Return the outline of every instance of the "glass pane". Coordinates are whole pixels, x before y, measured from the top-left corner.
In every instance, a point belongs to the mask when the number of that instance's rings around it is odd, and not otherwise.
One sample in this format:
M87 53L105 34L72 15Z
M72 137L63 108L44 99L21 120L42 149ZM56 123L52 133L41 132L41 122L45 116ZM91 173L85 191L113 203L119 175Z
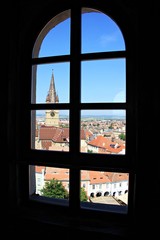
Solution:
M32 148L35 149L42 150L63 151L69 151L69 111L67 110L58 110L52 109L50 110L44 110L32 111L32 125L31 136Z
M113 211L118 212L127 213L128 204L129 178L129 174L127 173L110 172L98 171L94 171L82 170L81 173L81 207L84 208L92 208L105 211Z
M121 50L125 50L125 46L124 39L122 35L121 31L116 23L108 16L102 13L92 9L89 9L83 8L82 11L82 53L101 52L114 51Z
M66 201L68 202L69 198L69 173L70 175L69 169L64 168L60 168L43 166L30 166L30 178L32 183L30 184L30 194L32 198L32 199L39 200L47 201L47 198L52 199L53 204L54 203L59 203L65 204L65 200ZM57 199L60 201L53 202L53 199ZM38 199L36 198L39 197Z
M52 64L48 64L40 65L33 66L32 71L32 103L68 103L69 101L69 79L70 75L69 71L70 65L69 63L60 63L54 64L56 63Z
M86 61L82 62L81 75L81 94L82 92L81 98L81 102L86 103L96 102L94 103L103 102L125 102L126 100L126 66L125 59L115 59L113 60L106 60L90 61Z
M125 154L126 138L126 121L125 110L84 110L82 111L81 112L81 142L80 140L81 147L80 145L81 152L89 153L106 154Z
M63 12L52 19L48 23L41 32L38 37L33 50L33 58L41 57L45 57L62 55L66 55L70 54L70 10L66 10L68 11Z

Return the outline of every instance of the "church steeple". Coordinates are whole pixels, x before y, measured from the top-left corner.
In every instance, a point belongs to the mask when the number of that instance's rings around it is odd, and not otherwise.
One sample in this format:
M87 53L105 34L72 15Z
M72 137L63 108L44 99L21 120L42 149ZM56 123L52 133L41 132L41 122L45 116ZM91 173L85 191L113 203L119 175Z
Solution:
M55 84L53 70L52 72L50 84L49 90L46 98L46 102L53 103L58 103L59 101L58 95L56 93Z
M48 126L54 126L58 127L59 125L59 110L55 109L51 109L53 110L46 110L45 125ZM54 77L53 70L52 72L51 79L48 93L46 99L46 103L59 103L59 99L57 93L56 93Z

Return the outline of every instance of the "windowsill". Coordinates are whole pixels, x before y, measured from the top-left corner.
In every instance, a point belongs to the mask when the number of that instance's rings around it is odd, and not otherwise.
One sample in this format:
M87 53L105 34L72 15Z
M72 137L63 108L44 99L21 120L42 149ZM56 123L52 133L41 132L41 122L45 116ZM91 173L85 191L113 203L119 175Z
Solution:
M46 211L46 209L42 207L43 204L37 207L37 203L32 205L33 201L30 206L23 206L17 207L13 213L9 215L10 223L10 232L14 231L15 234L20 228L25 234L25 231L28 235L30 231L31 234L40 234L40 238L44 233L44 236L52 236L53 231L57 231L65 237L65 232L69 234L69 236L76 236L73 234L78 234L77 237L82 234L90 234L98 237L102 236L109 237L109 239L132 239L135 234L135 230L132 224L127 221L118 220L122 218L112 219L107 215L102 217L97 215L92 214L92 216L88 215L88 212L85 213L85 218L83 214L78 216L73 214L75 213L70 214L67 206L56 206L52 211ZM60 207L61 211L56 211L58 207ZM85 209L86 211L89 209Z
M127 204L126 206L125 206L110 204L105 204L97 203L91 202L93 203L87 202L81 202L81 209L88 210L104 212L114 213L123 214L127 214L128 208ZM60 199L55 199L41 196L33 195L30 198L30 200L37 202L54 205L61 206L69 207L69 202L68 200Z

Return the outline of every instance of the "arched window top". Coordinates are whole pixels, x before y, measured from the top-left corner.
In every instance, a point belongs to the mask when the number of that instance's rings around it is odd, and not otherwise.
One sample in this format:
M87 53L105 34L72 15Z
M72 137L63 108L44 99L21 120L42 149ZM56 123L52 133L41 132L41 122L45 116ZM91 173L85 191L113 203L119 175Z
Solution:
M65 10L67 11L62 12L54 17L47 23L38 36L34 46L33 51L32 57L34 58L41 57L54 56L61 55L65 55L70 53L70 10Z
M111 18L106 14L99 11L95 9L87 8L82 8L81 11L82 15L81 16L81 22L82 26L81 31L81 53L101 52L118 51L125 50L125 44L123 36L121 31L119 27L112 18ZM67 10L52 18L45 26L40 33L35 43L33 50L32 58L42 57L64 55L70 54L70 26L71 10Z
M125 45L123 36L119 27L112 18L111 18L107 15L101 12L94 9L93 9L86 8L82 9L82 53L96 52L117 51L125 50Z

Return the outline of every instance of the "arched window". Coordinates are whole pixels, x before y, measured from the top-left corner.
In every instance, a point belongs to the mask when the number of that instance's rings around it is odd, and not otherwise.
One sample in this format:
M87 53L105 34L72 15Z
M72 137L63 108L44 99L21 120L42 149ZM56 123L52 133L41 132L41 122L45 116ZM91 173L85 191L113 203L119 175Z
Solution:
M134 115L135 109L134 97L132 93L134 86L134 65L132 45L133 37L127 31L130 23L124 24L123 15L117 15L113 8L95 5L91 6L75 6L53 12L53 16L38 25L38 33L32 46L31 63L31 78L29 106L29 117L30 130L26 141L24 161L29 170L27 179L29 183L28 196L29 203L37 206L41 203L46 211L50 210L57 214L65 212L68 217L76 215L96 220L98 216L103 222L115 219L118 221L123 219L127 223L127 219L134 217L134 191L135 171L134 164L136 155L135 128L136 123ZM118 192L125 193L120 195L120 200ZM85 185L85 191L81 190Z

